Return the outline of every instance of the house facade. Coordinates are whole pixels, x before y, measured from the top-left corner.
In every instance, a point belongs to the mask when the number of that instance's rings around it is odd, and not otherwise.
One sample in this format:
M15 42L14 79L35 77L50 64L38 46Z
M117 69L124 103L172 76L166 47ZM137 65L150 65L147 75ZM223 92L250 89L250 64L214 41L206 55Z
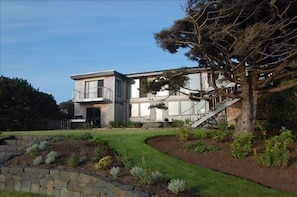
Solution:
M94 127L106 127L110 121L119 122L123 125L127 125L130 122L152 123L176 120L184 120L189 119L193 121L199 120L207 114L217 103L221 102L220 98L209 101L202 100L198 101L191 101L188 96L180 93L173 93L167 90L162 90L154 94L140 92L142 80L148 80L153 79L157 76L169 70L147 72L127 74L122 74L116 71L112 70L110 71L105 71L72 75L71 77L75 82L75 88L73 92L73 98L75 114L74 120L86 122ZM183 92L190 93L190 89L208 91L210 88L210 74L208 70L203 68L193 67L187 69L189 79ZM167 109L150 108L149 106L157 104L163 102ZM170 69L173 71L178 69ZM227 113L226 110L222 112Z

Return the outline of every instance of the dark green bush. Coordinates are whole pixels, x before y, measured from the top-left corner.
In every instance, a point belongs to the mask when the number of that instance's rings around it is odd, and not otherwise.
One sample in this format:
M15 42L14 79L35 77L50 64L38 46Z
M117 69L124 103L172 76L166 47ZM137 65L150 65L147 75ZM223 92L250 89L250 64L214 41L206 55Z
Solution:
M210 134L213 140L220 142L226 141L231 135L231 132L229 132L223 131L225 132L218 130L214 130L210 132Z
M289 159L289 154L288 145L293 142L293 138L292 131L286 129L286 128L282 127L281 134L273 137L266 141L265 147L265 151L263 153L256 156L256 159L259 164L266 167L287 167Z
M184 148L188 150L193 150L193 151L201 153L213 151L217 151L219 149L215 146L211 145L201 142L197 141L197 142L193 144L194 143L189 143L185 144Z
M234 139L230 146L231 148L231 156L235 158L239 158L244 157L250 153L253 145L252 142L252 141L254 137L252 133L243 133L238 135L237 135Z
M170 126L175 127L180 127L184 126L184 121L182 120L172 120L172 125Z
M79 156L78 156L74 154L72 154L71 158L69 160L69 164L71 167L75 167L79 165L80 164L80 160Z

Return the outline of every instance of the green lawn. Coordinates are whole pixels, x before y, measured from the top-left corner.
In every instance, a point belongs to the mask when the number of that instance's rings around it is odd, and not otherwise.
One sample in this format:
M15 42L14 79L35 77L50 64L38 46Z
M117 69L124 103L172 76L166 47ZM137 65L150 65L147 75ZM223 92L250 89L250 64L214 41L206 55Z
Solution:
M23 132L6 132L1 135L11 135L9 134L20 135L77 135L89 132L94 136L98 136L102 139L107 141L113 149L117 151L118 153L127 157L135 165L141 165L144 159L146 165L147 165L154 170L158 170L164 174L166 178L179 178L185 180L188 188L196 191L206 196L243 196L247 197L252 196L278 196L276 197L285 196L291 196L279 191L267 188L255 183L235 177L193 165L167 155L149 146L144 143L147 138L162 135L176 135L179 130L169 129L143 129L139 130L131 129L114 129L110 130L101 129L95 130L64 130Z

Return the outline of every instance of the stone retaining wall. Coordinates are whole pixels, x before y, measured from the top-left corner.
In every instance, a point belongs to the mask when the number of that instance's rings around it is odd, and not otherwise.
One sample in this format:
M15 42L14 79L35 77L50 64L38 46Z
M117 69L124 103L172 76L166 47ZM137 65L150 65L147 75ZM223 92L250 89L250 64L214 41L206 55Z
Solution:
M1 145L0 143L0 163L2 163L2 160L5 161L10 157L14 155L20 154L25 151L26 148L36 143L38 143L41 141L47 140L53 137L50 136L12 136L2 140L3 141Z
M107 197L149 197L150 194L134 190L134 187L130 185L123 185L110 178L105 177L101 177L98 175L89 174L81 172L68 171L53 169L44 169L28 167L26 168L16 167L0 166L0 190L5 191L10 191L27 192L43 194L59 197Z

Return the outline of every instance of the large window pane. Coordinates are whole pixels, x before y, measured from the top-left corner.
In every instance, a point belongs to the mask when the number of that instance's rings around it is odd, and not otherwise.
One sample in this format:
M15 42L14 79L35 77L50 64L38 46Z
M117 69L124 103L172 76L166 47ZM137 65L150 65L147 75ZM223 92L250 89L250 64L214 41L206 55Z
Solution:
M183 115L187 115L192 114L193 109L192 106L192 101L182 101L181 104L181 114Z
M157 109L156 107L156 120L159 121L163 121L163 110L161 109Z
M201 102L194 102L195 115L196 114L202 114L206 113L206 101L204 100L199 101Z
M141 103L141 111L140 109L141 112L140 113L142 117L145 116L149 116L150 114L150 109L149 108L150 104L148 103Z
M86 81L85 84L85 98L96 98L97 96L97 89L98 81Z
M139 115L139 104L131 104L131 117L138 117Z
M122 84L120 80L116 79L115 84L115 94L117 97L121 97L122 95L121 96L122 92Z
M189 79L185 84L185 87L187 88L181 88L181 91L187 93L193 92L194 91L201 90L201 78L200 73L196 73L194 74L190 74L188 75Z
M134 79L131 84L131 98L139 98L139 92L140 84L140 80L138 79Z
M104 81L102 80L98 80L98 95L97 93L98 98L102 98L104 95L103 96L104 86Z
M179 113L178 106L178 102L168 102L168 114L171 115L178 115Z
M156 96L168 96L169 94L169 90L161 90L160 92L159 90L156 94ZM167 89L168 87L168 85L164 86L164 89Z

